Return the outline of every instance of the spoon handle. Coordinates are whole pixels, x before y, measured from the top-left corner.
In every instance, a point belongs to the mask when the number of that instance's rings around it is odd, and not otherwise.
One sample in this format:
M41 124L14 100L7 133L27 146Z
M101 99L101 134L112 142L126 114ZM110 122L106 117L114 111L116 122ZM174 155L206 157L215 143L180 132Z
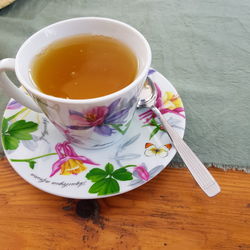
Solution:
M154 106L152 106L151 109L157 116L161 121L165 129L168 133L176 149L181 157L194 178L204 192L210 197L214 196L220 192L220 187L213 177L207 169L194 153L184 141L178 134L169 124L165 118L158 109Z

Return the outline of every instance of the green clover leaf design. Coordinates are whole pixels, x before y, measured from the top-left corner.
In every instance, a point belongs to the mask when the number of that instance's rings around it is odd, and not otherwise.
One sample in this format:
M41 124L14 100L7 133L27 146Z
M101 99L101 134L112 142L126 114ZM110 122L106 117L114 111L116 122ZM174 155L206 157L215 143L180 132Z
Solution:
M98 195L104 195L116 193L120 191L119 183L114 179L110 177L108 178L107 178L100 180L94 184L93 184L89 190L90 193L98 193Z
M86 176L86 178L95 183L89 188L89 193L93 193L91 194L97 193L97 195L105 195L117 193L120 191L119 181L125 181L132 180L133 178L132 173L128 171L127 170L126 168L130 167L134 167L137 165L128 165L115 170L114 171L114 167L111 163L107 163L105 166L105 170L99 168L95 168L89 171L89 172Z
M107 174L111 175L113 172L114 168L112 164L111 163L107 163L105 167L105 170Z
M132 180L133 178L131 173L126 170L128 169L122 168L115 170L112 174L113 177L118 180L123 181Z
M2 135L4 148L7 150L13 150L17 149L20 142L20 140L32 140L32 135L29 133L36 131L38 127L38 124L31 121L20 120L13 123L9 126L8 121L8 119L4 118L2 122Z
M108 173L107 172L103 170L98 168L95 168L91 170L86 176L86 178L92 181L93 182L97 182L107 177L108 175Z
M5 133L7 131L8 127L8 120L5 118L3 118L2 123L2 133Z

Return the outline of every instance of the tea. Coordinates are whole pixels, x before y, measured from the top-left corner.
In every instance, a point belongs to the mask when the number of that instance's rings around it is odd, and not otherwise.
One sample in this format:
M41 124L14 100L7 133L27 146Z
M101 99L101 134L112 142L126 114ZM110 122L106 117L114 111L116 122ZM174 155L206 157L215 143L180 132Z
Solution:
M86 99L99 97L113 93L129 85L136 77L138 65L136 57L130 48L121 42L113 38L99 35L79 35L56 41L51 44L35 58L31 67L31 76L34 82L41 91L46 94L58 97L72 99Z

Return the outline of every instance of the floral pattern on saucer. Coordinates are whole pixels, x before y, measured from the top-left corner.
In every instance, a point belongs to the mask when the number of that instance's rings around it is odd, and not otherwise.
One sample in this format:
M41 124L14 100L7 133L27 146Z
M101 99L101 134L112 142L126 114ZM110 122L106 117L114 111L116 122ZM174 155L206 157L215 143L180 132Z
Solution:
M45 116L34 112L11 99L6 108L2 122L1 137L6 156L18 174L35 187L52 194L70 198L87 199L103 197L120 194L131 190L147 182L161 172L173 158L176 152L168 135L164 130L159 121L151 111L146 109L137 110L128 130L121 141L107 148L97 150L83 149L76 146L65 131L65 138L54 128L63 129L57 124L51 124ZM183 137L185 126L185 113L181 99L173 86L159 73L152 68L149 72L149 76L157 86L158 93L156 106L159 108L173 128ZM70 117L76 121L76 127L69 129L85 129L91 126L99 129L95 132L109 135L115 129L120 132L118 127L113 127L116 123L119 124L127 115L127 110L117 110L119 100L117 100L108 107L101 107L97 110L91 110L86 114L70 111Z

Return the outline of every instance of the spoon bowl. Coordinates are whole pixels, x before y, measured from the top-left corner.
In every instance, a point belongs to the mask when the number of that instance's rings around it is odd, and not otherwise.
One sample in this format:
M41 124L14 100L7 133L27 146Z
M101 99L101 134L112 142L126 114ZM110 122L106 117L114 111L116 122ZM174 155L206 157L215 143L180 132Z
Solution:
M145 82L142 90L140 94L140 99L137 105L137 108L143 108L150 107L155 104L157 96L157 92L154 84L150 78L148 76Z

